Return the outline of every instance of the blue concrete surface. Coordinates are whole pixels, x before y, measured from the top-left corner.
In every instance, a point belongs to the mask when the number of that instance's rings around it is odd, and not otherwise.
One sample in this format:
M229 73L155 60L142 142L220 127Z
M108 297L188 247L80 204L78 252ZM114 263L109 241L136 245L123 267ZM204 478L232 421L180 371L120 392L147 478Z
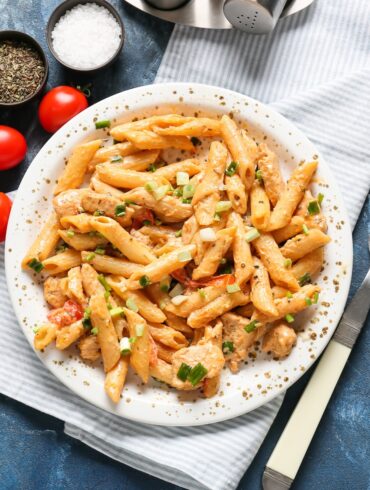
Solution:
M108 489L137 490L175 490L179 488L115 462L65 435L62 422L0 395L0 490L24 489L29 490L104 490ZM340 380L294 484L293 490L370 490L370 423L370 391L369 382L370 322L368 321ZM171 25L142 14L118 0L113 0L113 4L118 7L126 26L126 44L118 63L94 79L93 100L97 101L118 91L152 82L172 29ZM55 0L0 0L0 29L15 28L32 34L45 46L44 27L51 11L59 2ZM309 372L289 390L282 407L267 437L241 482L238 490L255 490L259 488L263 468L307 382L311 373ZM35 104L21 111L0 111L0 124L11 124L26 132L30 148L27 160L19 168L0 174L0 191L15 190L31 159L48 138L34 119ZM365 207L354 233L354 271L351 294L357 289L369 266L369 256L367 248L367 227L370 211ZM89 81L77 78L61 69L49 54L50 72L49 87L63 83Z

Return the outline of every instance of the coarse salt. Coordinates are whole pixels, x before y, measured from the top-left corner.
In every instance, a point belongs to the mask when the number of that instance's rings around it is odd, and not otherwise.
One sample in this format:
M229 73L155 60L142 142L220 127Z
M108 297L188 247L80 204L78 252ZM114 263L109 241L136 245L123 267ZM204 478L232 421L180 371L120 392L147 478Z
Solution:
M119 24L111 13L106 8L93 3L78 5L65 13L56 24L51 34L54 50L63 62L72 67L78 69L93 69L104 64L111 59L118 50L122 35L121 28Z

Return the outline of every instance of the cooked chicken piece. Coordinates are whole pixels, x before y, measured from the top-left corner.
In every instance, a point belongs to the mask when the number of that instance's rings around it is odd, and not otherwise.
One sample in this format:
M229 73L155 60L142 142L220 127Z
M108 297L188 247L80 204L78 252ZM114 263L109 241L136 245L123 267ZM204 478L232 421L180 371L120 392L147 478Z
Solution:
M274 356L279 358L284 357L289 355L291 351L297 340L297 336L295 330L283 323L278 323L271 328L265 335L263 340L262 349L265 352L271 352Z
M247 358L248 351L261 334L261 327L256 329L252 332L248 333L245 330L245 326L250 322L247 318L231 313L225 313L221 318L223 325L223 342L231 342L233 347L233 351L225 354L226 361L229 363L230 370L235 373L239 371L239 363L243 361Z
M112 218L116 220L123 226L129 226L132 221L132 215L134 214L134 210L132 207L126 206L125 211L125 215L121 217L116 217L116 207L120 205L124 204L121 200L116 197L110 195L97 193L91 190L87 190L82 200L83 209L92 214L97 211L104 213L104 215Z
M193 368L195 366L200 362L207 370L206 378L213 378L219 375L225 363L221 349L210 342L206 342L208 343L195 345L178 350L172 357L172 380L171 385L176 388L182 390L193 390L199 388L203 380L201 382L194 386L188 381L182 381L177 376L180 366L184 363Z
M144 206L149 209L153 210L160 220L166 223L174 223L183 221L190 217L192 213L192 206L189 204L185 204L175 197L168 195L157 201L152 194L144 189L144 187L138 187L129 192L126 193L126 199L134 201L137 205Z
M82 200L88 189L73 189L71 190L67 190L61 193L54 197L53 201L53 205L56 212L59 218L65 216L69 216L76 215L84 211L82 204Z
M65 302L68 298L64 292L62 284L62 279L53 277L48 277L44 283L44 297L48 304L54 308L59 308L63 306Z
M81 339L79 343L78 342L78 347L80 351L80 355L82 359L94 362L100 358L100 348L97 337L96 335L90 335Z

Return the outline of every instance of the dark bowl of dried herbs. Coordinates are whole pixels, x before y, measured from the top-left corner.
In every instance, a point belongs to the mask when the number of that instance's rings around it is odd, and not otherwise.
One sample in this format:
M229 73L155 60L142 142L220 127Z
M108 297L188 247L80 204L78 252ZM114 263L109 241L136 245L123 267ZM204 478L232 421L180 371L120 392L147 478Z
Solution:
M5 30L7 31L0 31L0 106L5 107L18 106L30 101L39 95L45 87L48 75L48 63L45 54L37 41L27 34L17 31Z

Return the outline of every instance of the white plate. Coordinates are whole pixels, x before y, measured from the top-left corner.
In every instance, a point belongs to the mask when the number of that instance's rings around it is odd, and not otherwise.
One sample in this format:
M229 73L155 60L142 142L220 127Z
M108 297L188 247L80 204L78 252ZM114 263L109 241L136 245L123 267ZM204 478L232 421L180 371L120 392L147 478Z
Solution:
M146 423L166 425L196 425L212 423L244 414L266 403L293 384L310 366L326 346L341 316L349 289L352 266L352 237L346 212L335 181L324 160L320 157L319 171L312 188L315 193L322 192L325 196L323 207L328 220L331 241L326 250L325 268L318 281L322 289L319 304L309 308L297 318L297 323L305 327L305 332L299 334L298 343L288 358L277 362L265 354L253 351L246 364L236 376L225 369L222 376L222 385L218 395L210 399L203 399L193 393L183 394L170 390L153 380L148 386L142 386L136 375L131 375L123 392L123 398L117 406L113 405L105 394L103 386L103 371L99 368L92 368L81 363L75 351L61 352L50 346L44 353L36 353L48 369L61 381L78 395L95 405L120 416ZM36 157L20 185L10 218L6 246L6 269L8 286L15 311L27 339L32 346L34 326L45 320L47 310L43 298L42 289L33 282L32 275L21 271L20 262L51 209L52 190L57 177L61 172L66 157L75 145L95 133L94 120L109 119L114 121L118 119L129 120L136 116L179 111L186 114L213 115L232 113L235 120L245 125L251 134L265 140L278 155L285 174L289 174L299 161L318 158L318 151L298 129L272 109L246 96L227 90L205 85L176 83L140 87L110 97L89 108L69 122L48 141Z

